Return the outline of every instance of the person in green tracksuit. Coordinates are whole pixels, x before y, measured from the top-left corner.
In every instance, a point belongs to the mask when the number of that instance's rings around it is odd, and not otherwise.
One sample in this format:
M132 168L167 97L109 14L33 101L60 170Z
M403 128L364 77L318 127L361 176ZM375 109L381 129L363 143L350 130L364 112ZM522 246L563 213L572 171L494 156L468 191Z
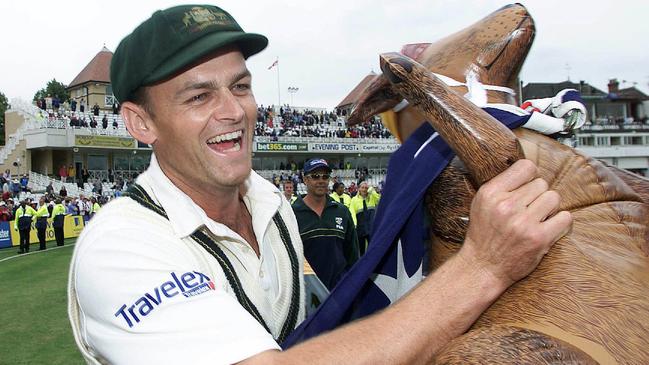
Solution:
M56 199L52 212L53 219L52 224L54 231L57 246L64 246L64 223L66 212L65 206L62 203L60 199Z
M47 219L49 218L48 201L44 196L39 199L39 207L36 213L36 223L37 235L39 242L39 250L46 250L46 239Z
M32 219L36 216L36 211L29 205L28 205L26 200L22 200L19 207L16 211L14 225L14 229L19 231L20 241L20 249L18 252L19 254L28 253L30 244L30 234Z
M317 276L328 289L332 290L339 280L359 258L358 242L354 225L349 211L344 205L334 201L328 194L328 184L331 170L324 159L311 159L304 164L304 180L307 187L307 194L303 197L298 197L292 206L299 226L299 231L304 247L304 256L315 272Z

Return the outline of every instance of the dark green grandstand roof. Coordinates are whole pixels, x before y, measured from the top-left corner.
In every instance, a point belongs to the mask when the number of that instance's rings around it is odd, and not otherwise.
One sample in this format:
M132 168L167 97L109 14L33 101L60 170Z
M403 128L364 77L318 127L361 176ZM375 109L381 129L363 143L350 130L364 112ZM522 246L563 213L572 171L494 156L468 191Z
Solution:
M576 83L569 81L564 81L559 83L529 83L523 87L522 92L523 100L525 100L552 97L562 90L570 88L571 89L575 89L579 91L584 99L601 99L606 98L608 94L585 82Z

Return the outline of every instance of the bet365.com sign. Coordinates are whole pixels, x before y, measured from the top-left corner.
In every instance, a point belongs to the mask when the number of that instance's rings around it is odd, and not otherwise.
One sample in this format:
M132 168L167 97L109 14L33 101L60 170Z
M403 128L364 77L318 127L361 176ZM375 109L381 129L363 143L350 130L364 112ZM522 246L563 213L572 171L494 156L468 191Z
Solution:
M256 142L256 151L276 151L291 152L308 151L308 143L280 143L278 142L274 143L260 142Z

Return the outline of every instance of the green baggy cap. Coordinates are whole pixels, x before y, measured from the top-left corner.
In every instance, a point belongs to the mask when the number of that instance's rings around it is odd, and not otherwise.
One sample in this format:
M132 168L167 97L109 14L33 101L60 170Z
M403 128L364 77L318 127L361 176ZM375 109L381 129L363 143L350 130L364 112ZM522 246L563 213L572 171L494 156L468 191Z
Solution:
M230 14L218 7L211 5L182 5L163 10L156 11L152 16L141 24L130 34L121 41L114 54L111 62L110 75L114 95L120 103L131 99L138 87L150 85L167 78L216 50L225 46L236 44L246 58L263 50L268 45L268 39L263 35L245 32Z

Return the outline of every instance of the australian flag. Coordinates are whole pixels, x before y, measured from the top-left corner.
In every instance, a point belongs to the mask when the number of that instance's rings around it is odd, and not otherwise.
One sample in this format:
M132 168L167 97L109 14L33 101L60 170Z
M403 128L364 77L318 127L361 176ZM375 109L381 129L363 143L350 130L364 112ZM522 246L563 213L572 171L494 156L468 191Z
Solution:
M423 259L425 251L424 243L427 236L424 211L424 194L431 183L454 157L454 152L438 135L429 123L424 123L390 158L385 184L374 222L374 229L368 250L340 281L320 307L301 324L286 340L282 345L284 349L350 321L373 313L393 303L422 280ZM522 111L518 113L486 106L485 111L511 129L516 128L526 123L532 114Z

